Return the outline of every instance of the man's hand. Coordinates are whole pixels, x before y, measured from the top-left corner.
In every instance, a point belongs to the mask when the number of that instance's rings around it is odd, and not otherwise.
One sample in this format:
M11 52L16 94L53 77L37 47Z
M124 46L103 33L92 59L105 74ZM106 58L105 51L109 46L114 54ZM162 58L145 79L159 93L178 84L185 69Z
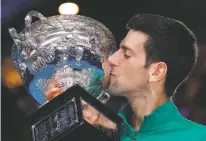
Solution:
M89 123L93 125L100 125L107 128L112 129L116 129L116 127L115 123L114 123L108 119L106 118L108 117L106 117L100 113L94 108L88 104L84 101L82 99L83 111L83 116L85 120Z
M112 129L116 129L116 125L105 117L105 116L101 114L95 109L84 101L82 99L83 111L83 116L85 120L89 123L93 125L100 125L104 127ZM49 101L65 91L67 89L65 88L58 88L57 81L53 80L51 80L48 85L47 90L45 93L45 97L47 101ZM105 60L102 65L102 66L104 70L104 79L100 82L101 84L102 89L107 89L107 88L109 84L110 76L109 78L110 71L110 67L107 61L108 60Z
M107 128L112 129L116 129L116 125L101 114L95 109L84 101L82 99L83 113L83 118L89 123L93 125L100 125ZM60 88L54 87L52 88L45 93L45 98L46 96L47 101L49 101L65 91L67 89L63 88Z
M51 89L47 91L46 91L45 95L46 101L49 101L57 96L62 93L67 89L64 88L53 88Z
M57 96L62 93L67 89L65 88L58 88L57 85L57 81L55 80L51 80L48 85L47 89L45 93L45 97L46 101L49 101Z

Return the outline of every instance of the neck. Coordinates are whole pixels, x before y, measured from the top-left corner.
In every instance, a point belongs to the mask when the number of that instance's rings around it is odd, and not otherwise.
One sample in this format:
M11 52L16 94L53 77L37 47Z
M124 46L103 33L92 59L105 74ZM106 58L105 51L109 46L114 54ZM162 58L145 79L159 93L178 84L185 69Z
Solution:
M132 119L131 123L135 130L139 130L140 127L143 121L145 116L152 113L154 109L161 105L170 99L164 94L166 93L153 94L155 93L150 92L146 91L148 92L141 92L141 94L137 94L137 93L129 97L127 97L129 104L130 104L133 111Z

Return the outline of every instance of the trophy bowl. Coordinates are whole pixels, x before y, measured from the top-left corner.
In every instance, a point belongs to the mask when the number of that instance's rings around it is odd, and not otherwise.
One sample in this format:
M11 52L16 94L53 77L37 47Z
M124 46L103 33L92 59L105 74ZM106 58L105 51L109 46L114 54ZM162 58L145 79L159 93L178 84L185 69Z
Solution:
M15 67L19 73L27 90L41 106L43 104L48 100L45 97L45 93L50 85L54 85L59 88L63 87L65 88L69 88L77 84L83 88L89 93L104 103L108 100L109 96L106 92L102 90L99 84L104 75L104 71L102 67L102 64L106 58L116 50L116 44L115 39L109 29L99 22L91 18L79 15L60 15L48 17L45 17L40 13L36 11L30 11L25 18L25 29L18 34L14 28L10 28L9 32L14 41L14 44L12 48L12 59ZM36 22L32 23L33 18L38 19Z

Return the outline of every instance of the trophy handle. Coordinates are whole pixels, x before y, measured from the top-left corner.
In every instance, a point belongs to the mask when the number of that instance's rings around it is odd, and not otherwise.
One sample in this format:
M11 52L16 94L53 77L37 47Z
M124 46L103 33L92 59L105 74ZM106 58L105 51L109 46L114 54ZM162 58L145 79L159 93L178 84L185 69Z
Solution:
M110 95L106 92L104 91L103 90L99 96L98 95L96 99L100 101L100 102L104 104L108 102L107 101L110 99Z
M17 43L22 41L22 42L29 38L31 38L31 33L32 35L31 31L32 19L32 17L35 17L39 19L41 23L46 23L48 25L52 26L47 20L47 18L45 17L40 13L36 11L31 11L26 15L25 20L25 34L18 34L15 28L11 27L13 28L9 28L9 32L11 36L15 42L17 45Z
M32 17L35 17L39 19L41 23L47 23L48 25L47 18L40 13L36 11L31 11L26 15L25 20L25 34L27 35L31 35L31 29L32 21Z

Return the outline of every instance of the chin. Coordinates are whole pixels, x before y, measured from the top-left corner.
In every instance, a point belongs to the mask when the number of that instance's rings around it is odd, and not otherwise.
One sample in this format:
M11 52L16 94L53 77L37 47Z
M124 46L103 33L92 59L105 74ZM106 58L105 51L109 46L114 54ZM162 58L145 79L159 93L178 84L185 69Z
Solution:
M120 91L115 87L111 87L113 88L109 87L108 90L107 90L110 95L115 96L122 96L124 95L120 92L122 91Z

